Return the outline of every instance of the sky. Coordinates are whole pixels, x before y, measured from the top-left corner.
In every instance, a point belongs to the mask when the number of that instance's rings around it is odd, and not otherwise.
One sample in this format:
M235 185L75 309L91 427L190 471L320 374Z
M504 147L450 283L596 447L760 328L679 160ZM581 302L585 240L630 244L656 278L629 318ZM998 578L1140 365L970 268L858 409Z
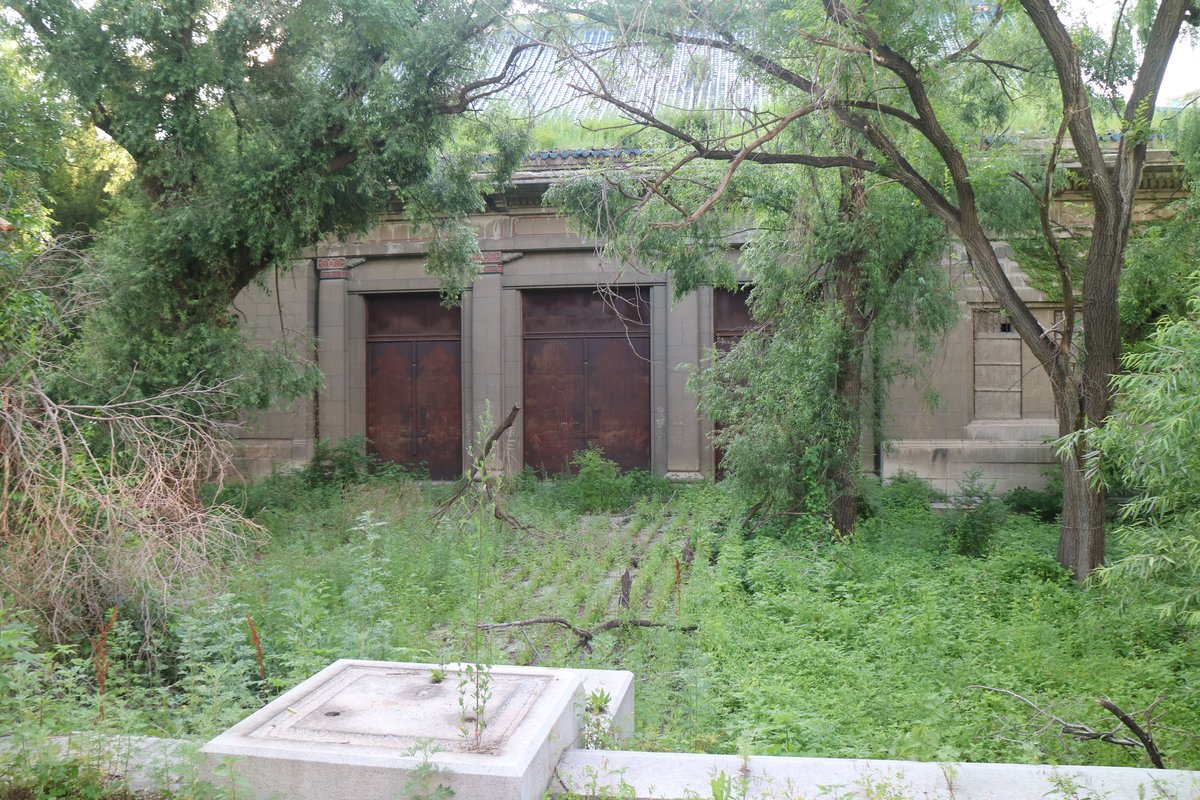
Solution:
M1160 94L1160 98L1165 100L1174 99L1186 93L1200 90L1200 49L1187 40L1181 40L1176 46L1169 63Z
M1190 92L1200 91L1200 50L1186 32L1188 24L1184 23L1185 33L1175 45L1159 95L1159 102L1170 101ZM1072 21L1085 21L1104 30L1111 30L1111 23L1122 3L1117 0L1065 0L1065 16ZM1126 6L1133 6L1131 1Z

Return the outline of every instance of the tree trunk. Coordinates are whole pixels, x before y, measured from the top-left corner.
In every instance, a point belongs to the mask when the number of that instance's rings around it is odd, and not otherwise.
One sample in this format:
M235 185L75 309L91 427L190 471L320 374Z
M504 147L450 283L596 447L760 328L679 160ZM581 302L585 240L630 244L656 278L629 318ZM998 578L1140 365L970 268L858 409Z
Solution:
M1082 582L1099 566L1103 564L1106 544L1105 493L1091 484L1081 469L1075 454L1069 453L1061 459L1063 478L1063 511L1057 556L1058 562L1069 569L1076 580Z
M1056 559L1081 583L1099 566L1104 563L1106 544L1106 513L1105 494L1102 488L1093 485L1085 473L1083 459L1087 449L1086 441L1080 439L1060 455L1063 485L1063 511ZM1076 433L1088 425L1089 416L1086 412L1089 402L1097 403L1096 390L1103 390L1105 406L1111 401L1108 380L1091 384L1093 397L1088 398L1089 374L1071 356L1060 351L1050 369L1057 412L1060 436Z
M834 495L831 505L832 519L836 535L840 540L854 536L858 510L857 484L860 437L860 426L856 424L852 427L857 434L848 437L843 460L831 473ZM839 401L847 413L858 415L861 408L863 349L866 331L862 331L855 341L847 341L845 349L839 354L841 379L837 391Z
M831 504L831 515L837 538L844 539L853 536L857 518L857 485L859 450L860 446L863 360L871 320L866 308L867 279L862 268L863 251L856 249L839 256L836 260L832 284L835 301L840 309L842 333L838 354L838 375L835 389L839 405L845 414L853 417L853 435L848 437L842 457L829 476L835 492ZM840 212L843 220L848 222L857 218L866 207L866 192L863 171L846 169L842 174L843 191Z

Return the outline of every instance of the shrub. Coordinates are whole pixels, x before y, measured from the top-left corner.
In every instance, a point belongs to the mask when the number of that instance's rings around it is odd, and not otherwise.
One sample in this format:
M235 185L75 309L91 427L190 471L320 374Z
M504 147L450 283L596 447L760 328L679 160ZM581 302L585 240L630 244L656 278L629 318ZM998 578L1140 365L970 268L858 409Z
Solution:
M1004 494L1001 499L1012 512L1030 515L1044 522L1054 523L1062 513L1062 488L1061 466L1052 465L1042 469L1042 474L1048 481L1042 489L1031 489L1027 487L1019 487Z
M563 492L567 501L580 513L611 513L623 510L631 504L632 483L630 477L622 474L618 465L605 457L602 448L591 446L587 449L574 452L571 463L578 473L565 481Z
M907 471L901 471L892 477L883 489L880 503L883 509L919 508L928 510L929 504L942 495L932 488L929 483L915 473Z
M1003 525L1007 516L1006 506L994 494L994 484L983 484L980 471L972 470L965 475L951 501L952 505L943 519L943 533L951 550L961 555L979 558L986 555L993 537Z
M313 488L328 486L341 488L365 481L377 464L377 458L367 453L365 436L350 436L331 444L328 440L318 441L315 446L313 458L301 469L300 473L305 484Z

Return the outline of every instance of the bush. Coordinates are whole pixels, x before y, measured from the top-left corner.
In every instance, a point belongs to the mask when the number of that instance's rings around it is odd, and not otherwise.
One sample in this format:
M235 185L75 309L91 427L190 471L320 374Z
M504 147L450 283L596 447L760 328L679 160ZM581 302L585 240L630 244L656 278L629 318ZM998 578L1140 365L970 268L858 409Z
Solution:
M1052 465L1042 469L1042 475L1048 480L1042 489L1031 489L1027 487L1019 487L1004 494L1001 499L1012 512L1030 515L1044 522L1053 523L1062 515L1062 487L1061 466Z
M980 471L972 470L965 475L951 501L952 505L943 519L943 533L951 550L960 555L979 558L987 554L992 538L1004 524L1007 516L1006 506L994 494L994 484L983 484Z
M318 441L315 446L313 458L301 469L300 473L305 484L312 488L331 486L341 488L365 481L377 465L377 458L367 453L365 436L351 436L339 440L335 445L326 440Z
M565 481L563 491L565 498L578 513L613 513L626 509L631 503L632 482L628 475L622 475L618 465L605 457L602 448L591 446L585 450L575 451L571 463L578 473Z
M901 471L892 477L882 491L879 503L883 509L909 509L913 508L928 509L932 502L942 497L941 493L933 489L927 481L913 472Z

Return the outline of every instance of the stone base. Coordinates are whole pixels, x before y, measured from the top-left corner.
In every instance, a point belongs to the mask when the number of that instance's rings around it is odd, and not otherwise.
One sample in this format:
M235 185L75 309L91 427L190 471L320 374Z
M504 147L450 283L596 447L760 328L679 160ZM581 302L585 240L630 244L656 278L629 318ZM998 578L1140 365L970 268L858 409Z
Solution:
M477 729L473 717L475 698L467 665L451 664L442 669L426 664L339 660L203 746L210 781L235 788L238 797L298 800L394 800L405 791L425 794L441 784L453 790L457 800L535 800L541 796L563 751L574 745L579 733L578 710L583 703L582 682L577 671L500 666L487 670L484 727Z

